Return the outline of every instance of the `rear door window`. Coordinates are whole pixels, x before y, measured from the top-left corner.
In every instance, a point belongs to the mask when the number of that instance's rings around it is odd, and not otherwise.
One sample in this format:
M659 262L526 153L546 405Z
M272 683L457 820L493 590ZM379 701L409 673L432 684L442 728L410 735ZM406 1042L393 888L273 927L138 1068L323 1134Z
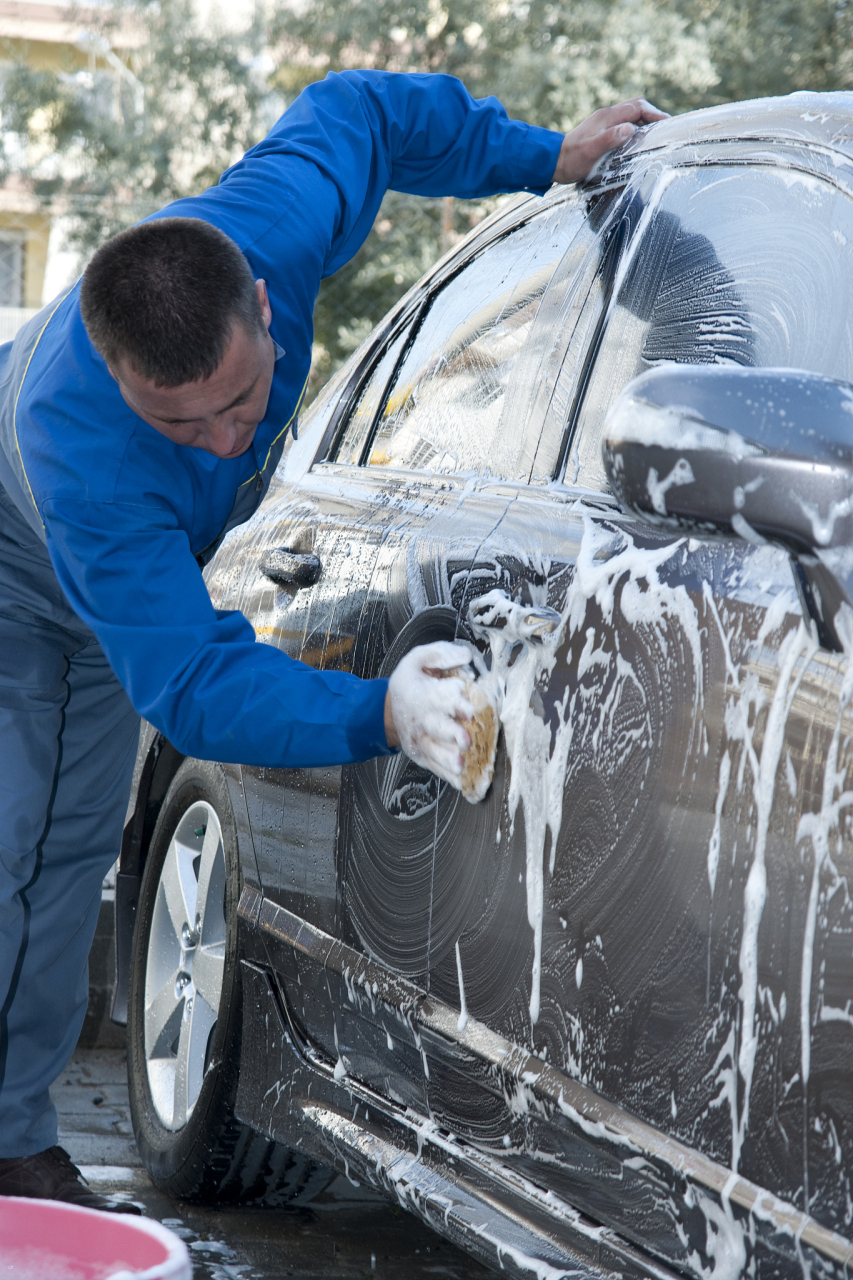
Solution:
M340 463L357 465L360 461L386 385L397 364L402 351L409 337L410 325L405 327L389 342L359 394L345 429L330 460Z
M608 488L601 460L601 433L606 412L626 383L649 367L668 361L691 364L729 363L746 366L798 368L853 381L853 202L828 183L792 169L725 166L664 172L639 215L639 227L620 264L604 332L569 451L566 480L601 490Z

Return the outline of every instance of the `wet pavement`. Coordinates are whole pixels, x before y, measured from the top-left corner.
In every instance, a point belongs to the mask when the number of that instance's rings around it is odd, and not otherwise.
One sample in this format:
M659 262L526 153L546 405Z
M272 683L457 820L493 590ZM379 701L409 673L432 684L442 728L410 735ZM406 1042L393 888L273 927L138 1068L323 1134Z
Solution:
M124 1051L120 1049L81 1048L51 1091L59 1112L59 1138L95 1190L139 1202L148 1214L181 1235L188 1245L194 1265L194 1280L321 1280L355 1280L364 1277L392 1280L433 1280L439 1276L459 1280L486 1280L491 1273L440 1238L405 1211L340 1177L306 1210L276 1210L223 1208L205 1209L172 1199L154 1187L141 1165L130 1122Z

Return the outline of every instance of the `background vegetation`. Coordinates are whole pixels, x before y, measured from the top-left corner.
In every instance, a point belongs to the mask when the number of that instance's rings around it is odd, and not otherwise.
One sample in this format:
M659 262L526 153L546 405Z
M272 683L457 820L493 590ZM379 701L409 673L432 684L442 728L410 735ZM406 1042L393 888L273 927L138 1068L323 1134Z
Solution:
M671 113L748 97L812 90L853 90L853 13L844 0L300 0L277 6L237 35L200 26L190 0L132 0L106 20L101 35L109 39L110 24L135 23L145 34L123 80L82 72L37 72L8 59L0 88L2 119L0 177L26 180L45 207L66 216L71 242L87 254L107 235L178 196L201 190L258 138L302 88L331 70L357 66L450 73L461 77L476 96L495 94L513 116L565 131L600 106L640 92ZM315 314L315 388L328 377L403 291L448 247L488 211L484 203L430 201L389 192L369 239L355 259L322 287Z

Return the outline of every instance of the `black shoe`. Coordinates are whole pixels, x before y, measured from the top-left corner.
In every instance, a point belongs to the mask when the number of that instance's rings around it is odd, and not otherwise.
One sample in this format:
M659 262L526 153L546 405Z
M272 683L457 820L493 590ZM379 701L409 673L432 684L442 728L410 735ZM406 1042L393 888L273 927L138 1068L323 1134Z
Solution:
M83 1176L62 1147L56 1146L35 1155L0 1159L0 1195L55 1200L104 1211L141 1215L141 1209L133 1203L111 1200L92 1191Z

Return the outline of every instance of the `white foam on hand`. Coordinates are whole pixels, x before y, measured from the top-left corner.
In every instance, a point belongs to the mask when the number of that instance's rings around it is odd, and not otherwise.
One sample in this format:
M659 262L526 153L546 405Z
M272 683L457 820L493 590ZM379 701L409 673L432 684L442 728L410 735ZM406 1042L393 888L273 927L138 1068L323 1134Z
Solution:
M467 644L439 641L414 648L398 663L389 680L391 711L402 749L412 760L459 788L464 763L463 754L470 745L470 737L463 723L474 715L474 708L465 693L466 677L470 675L471 651Z

